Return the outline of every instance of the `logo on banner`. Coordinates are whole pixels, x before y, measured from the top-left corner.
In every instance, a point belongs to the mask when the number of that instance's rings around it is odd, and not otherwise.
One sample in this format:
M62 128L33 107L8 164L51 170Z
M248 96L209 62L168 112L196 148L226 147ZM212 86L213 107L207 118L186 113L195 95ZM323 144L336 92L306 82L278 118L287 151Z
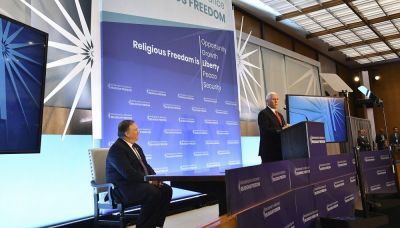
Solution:
M337 201L330 203L326 205L326 209L328 212L338 207L339 205L338 201Z
M341 187L345 185L345 181L343 180L338 180L340 181L335 181L334 183L334 187L337 188Z
M310 139L310 143L313 144L325 144L325 137L323 136L310 136L309 139Z
M220 144L219 140L206 140L205 143L207 145L219 145Z
M326 185L324 185L320 186L314 187L313 192L315 197L316 196L320 194L327 192L327 188Z
M192 100L194 100L194 96L192 95L190 95L178 93L177 97L181 99Z
M204 97L203 100L204 102L213 103L217 103L217 99L209 98Z
M195 135L208 135L208 130L192 130L192 133Z
M225 121L225 124L228 125L232 125L233 126L238 125L238 122L236 121Z
M181 105L171 104L163 104L163 108L165 109L180 110L181 110Z
M231 106L237 106L237 102L231 101L225 101L225 104Z
M384 175L388 172L384 169L380 170L377 170L376 173L379 177L379 175Z
M324 164L319 164L319 169L320 171L329 170L331 169L331 163L322 163Z
M194 140L180 140L179 143L179 145L184 146L189 146L196 145L196 141Z
M231 160L233 161L228 161L228 165L237 165L241 164L241 161L239 160Z
M339 160L341 161L337 161L337 166L338 168L347 166L348 165L347 160Z
M352 183L356 181L356 177L355 176L351 176L349 180L350 180L350 183Z
M292 221L290 223L284 226L284 228L295 228L295 223L296 222Z
M149 141L148 140L147 145L153 147L164 146L168 146L168 141Z
M149 107L151 107L151 103L146 101L133 100L129 100L128 103L129 105L134 106Z
M157 174L166 173L168 172L168 167L155 167L154 170Z
M264 218L267 218L272 215L280 211L281 207L280 206L280 202L277 202L267 207L264 207L263 210L263 214Z
M220 167L221 165L221 163L219 162L208 162L207 164L206 162L206 167L209 168L216 167Z
M385 183L386 187L396 186L394 185L396 184L395 181L389 181Z
M271 181L274 182L281 180L288 178L287 177L286 171L281 171L277 172L271 173Z
M258 188L261 186L261 177L257 177L253 178L244 180L239 180L238 185L238 189L240 193L253 189Z
M145 154L146 160L152 160L152 154Z
M108 118L110 119L114 119L123 120L128 119L132 120L133 119L132 114L116 113L108 113Z
M195 123L195 119L193 118L189 118L179 117L178 120L178 122L183 123Z
M375 156L366 156L365 158L364 156L364 161L367 162L371 162L375 161Z
M173 134L182 134L182 130L180 129L165 129L163 130L164 134L170 135Z
M215 109L215 113L218 114L226 115L230 113L229 112L225 110Z
M319 216L318 211L319 210L314 210L312 211L311 211L305 214L303 214L302 219L302 220L304 224L318 217Z
M157 90L151 89L147 89L146 92L147 94L157 96L165 96L168 94L164 91Z
M167 121L167 117L165 116L164 116L148 115L147 118L148 121L162 122L166 122Z
M179 158L183 157L183 153L181 152L177 152L173 153L166 153L165 152L164 157L168 159L173 158Z
M387 155L380 155L380 160L386 160L390 159L390 156L386 154Z
M310 173L310 168L309 166L305 166L303 167L295 167L294 172L295 176L298 176L308 174Z
M239 144L239 140L227 140L227 144L230 145L234 145Z
M217 154L220 155L227 155L231 154L230 150L217 150Z
M197 157L204 156L209 156L209 152L207 151L194 151L193 154L193 156Z
M374 185L370 186L370 191L376 191L381 189L381 185L379 184Z
M202 107L197 107L193 106L192 109L193 112L205 112L203 113L207 112L207 109Z
M181 165L180 168L181 171L194 170L198 169L197 168L197 165L195 164L190 164L188 165Z
M218 120L206 119L204 121L205 124L209 124L218 125L219 123L219 121Z
M151 134L152 132L153 131L149 128L140 128L140 134Z
M354 200L354 194L351 194L344 197L344 202L346 203L350 202Z
M126 92L132 92L132 87L130 86L123 85L112 83L108 83L107 86L107 88L111 89L109 90L114 90Z

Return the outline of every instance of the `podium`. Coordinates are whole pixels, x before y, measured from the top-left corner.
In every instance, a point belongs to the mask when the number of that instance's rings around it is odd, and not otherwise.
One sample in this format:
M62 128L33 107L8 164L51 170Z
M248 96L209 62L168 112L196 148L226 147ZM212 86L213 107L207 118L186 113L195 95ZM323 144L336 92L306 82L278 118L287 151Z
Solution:
M327 155L327 151L325 143L325 139L324 124L319 122L302 121L296 124L287 128L282 130L281 135L281 139L282 157L284 160L297 159L325 156Z

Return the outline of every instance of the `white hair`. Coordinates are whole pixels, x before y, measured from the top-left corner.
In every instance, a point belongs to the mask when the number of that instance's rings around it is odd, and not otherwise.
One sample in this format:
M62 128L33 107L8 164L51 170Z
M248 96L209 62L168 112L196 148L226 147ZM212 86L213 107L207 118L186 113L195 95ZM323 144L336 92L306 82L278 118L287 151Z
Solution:
M266 96L266 101L269 101L273 95L279 96L278 95L276 92L269 92Z

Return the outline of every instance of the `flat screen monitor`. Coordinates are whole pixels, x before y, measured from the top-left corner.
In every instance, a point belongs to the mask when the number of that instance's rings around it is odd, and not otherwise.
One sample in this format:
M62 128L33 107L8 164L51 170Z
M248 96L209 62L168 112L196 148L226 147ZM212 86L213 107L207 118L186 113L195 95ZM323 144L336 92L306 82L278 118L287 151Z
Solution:
M46 70L47 54L48 34L32 27L9 18L0 14L0 154L31 153L40 153L42 126L42 120L44 93L44 86Z
M326 142L343 142L347 141L347 134L345 106L345 102L344 98L336 97L307 96L304 95L286 95L286 102L288 122L293 125L299 122L308 120L309 121L321 122L324 123L325 132L325 136Z

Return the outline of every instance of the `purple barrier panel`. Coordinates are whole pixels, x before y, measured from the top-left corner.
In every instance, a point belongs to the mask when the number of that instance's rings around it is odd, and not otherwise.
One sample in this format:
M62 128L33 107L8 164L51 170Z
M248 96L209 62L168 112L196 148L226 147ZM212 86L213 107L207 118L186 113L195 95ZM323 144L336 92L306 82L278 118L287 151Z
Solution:
M396 184L395 180L396 176L393 172L392 167L382 167L378 168L373 168L363 172L364 174L364 182L367 194L368 193L393 193L397 192Z
M237 227L242 228L250 228L278 227L295 227L294 217L296 213L295 212L295 207L293 207L294 197L294 192L288 192L288 193L245 211L237 215Z
M310 179L311 183L315 183L321 181L322 181L336 177L336 173L331 169L335 169L336 165L335 167L334 163L331 158L332 157L328 156L326 157L310 158L309 162L311 171L310 174Z
M331 197L331 193L330 186L332 185L331 181L326 181L328 182L324 182L313 185L313 195L315 198L316 205L318 210L318 213L320 217L325 217L329 214L328 213L326 205L327 205L333 201L335 201L335 199Z
M351 173L348 177L348 181L353 188L356 189L353 191L359 191L359 189L357 181L357 176L355 172L353 173Z
M313 186L308 186L306 187L300 188L295 190L294 192L295 196L295 206L296 210L295 225L296 228L301 227L315 227L316 221L319 215L314 195Z
M307 159L299 159L295 160L289 160L289 169L291 189L300 187L305 186L310 184L310 171L309 160Z
M392 166L386 168L386 172L385 177L382 178L383 193L395 193L397 192L396 181L396 176L394 172L393 171ZM380 172L377 171L377 175L379 174L384 175L385 171L381 170L380 171Z
M335 168L336 170L337 176L345 175L355 172L355 164L354 155L351 153L344 153L346 154L332 155L331 156L331 157L334 162L336 166Z
M324 124L319 122L307 122L308 138L310 143L309 146L309 152L310 158L317 157L323 157L327 156L327 151L325 141L325 137Z
M396 193L398 192L396 184L395 175L392 176L395 178L390 179L385 182L386 192L391 193Z
M235 169L226 170L225 181L226 181L227 201L227 209L229 214L234 213L253 205L267 200L271 198L284 193L290 190L289 169L289 165L288 161L281 161L277 162L269 163L256 166L246 167Z
M359 191L359 189L355 181L353 182L348 181L347 184L347 188L346 186L345 191L341 192L344 194L340 194L341 198L340 199L342 207L341 211L340 209L341 214L336 216L349 217L354 216L355 208L355 198ZM347 178L348 180L351 178Z
M333 180L329 186L330 197L336 201L337 201L337 207L334 202L330 202L330 203L326 205L327 213L327 217L345 217L354 216L354 200L358 190L355 179L355 173L353 173Z
M391 166L392 164L391 155L389 150L381 150L379 151L371 151L361 152L360 154L362 169L364 170L368 170L374 168L385 166Z
M310 169L311 167L310 177L311 183L314 183L327 180L333 178L340 176L349 174L355 171L355 160L353 164L353 155L349 153L346 154L332 155L324 157L312 158L309 159Z

